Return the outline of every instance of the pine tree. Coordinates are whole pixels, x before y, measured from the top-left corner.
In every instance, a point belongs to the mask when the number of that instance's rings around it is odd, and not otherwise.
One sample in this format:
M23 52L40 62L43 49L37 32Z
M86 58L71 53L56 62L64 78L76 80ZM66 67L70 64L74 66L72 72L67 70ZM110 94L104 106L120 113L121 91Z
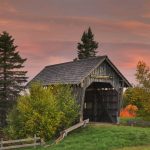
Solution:
M83 59L91 57L95 57L97 52L96 50L98 47L98 42L94 41L94 34L92 32L90 26L88 30L88 31L83 33L81 40L83 42L79 43L78 44L77 48L78 50L78 59Z
M0 34L0 99L1 115L5 118L7 110L9 109L11 103L11 106L15 101L16 98L19 94L22 89L23 91L24 86L23 85L27 80L26 73L28 72L19 70L22 69L24 67L23 64L26 60L27 59L22 59L17 50L16 52L17 47L18 46L14 45L14 39L6 32L2 32L4 33ZM3 120L5 120L4 118Z

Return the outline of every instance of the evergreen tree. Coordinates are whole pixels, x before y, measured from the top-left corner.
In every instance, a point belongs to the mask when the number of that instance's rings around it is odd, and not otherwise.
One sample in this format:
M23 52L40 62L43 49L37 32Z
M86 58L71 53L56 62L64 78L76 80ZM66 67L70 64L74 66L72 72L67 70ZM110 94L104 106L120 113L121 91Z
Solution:
M4 124L1 121L3 120L4 122L6 115L6 114L11 105L15 102L14 101L19 94L22 89L24 88L23 83L25 83L27 81L27 77L25 76L27 72L25 71L20 71L20 69L24 67L23 64L26 60L27 59L22 59L17 50L16 52L17 47L18 46L14 45L14 39L6 32L2 32L4 33L0 34L0 111L1 109L0 115L1 113L0 119L1 119L0 124Z
M83 42L79 43L78 44L77 48L78 50L78 59L83 59L91 57L95 57L97 52L96 50L98 47L98 42L94 41L94 34L92 32L90 26L88 30L88 31L83 33L81 40Z

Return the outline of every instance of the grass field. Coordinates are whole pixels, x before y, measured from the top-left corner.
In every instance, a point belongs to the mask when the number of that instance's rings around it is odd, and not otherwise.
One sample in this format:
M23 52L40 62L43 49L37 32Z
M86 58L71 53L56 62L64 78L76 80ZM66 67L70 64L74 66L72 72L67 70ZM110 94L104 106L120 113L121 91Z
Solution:
M148 146L139 146L131 147L127 147L119 149L116 150L150 150L150 145Z
M105 125L89 125L88 127L76 130L76 131L68 135L63 141L56 145L46 148L39 147L38 149L41 150L45 149L46 150L50 149L51 150L117 150L115 149L124 150L150 150L150 146L147 145L150 144L150 128L130 127L125 126ZM141 147L134 147L136 146L143 146ZM30 150L35 148L30 148L32 149L27 149ZM128 148L123 148L126 147Z

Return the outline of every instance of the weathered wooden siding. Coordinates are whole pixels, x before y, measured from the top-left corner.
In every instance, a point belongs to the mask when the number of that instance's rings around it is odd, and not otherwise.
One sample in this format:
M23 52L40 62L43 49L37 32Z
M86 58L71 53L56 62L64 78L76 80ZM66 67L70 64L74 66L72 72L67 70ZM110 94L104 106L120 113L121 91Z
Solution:
M110 83L112 86L113 87L118 91L121 86L121 82L122 82L120 77L109 64L106 61L104 62L99 66L95 69L93 71L90 75L85 78L82 84L83 84L82 86L86 88L92 83L95 82L101 82ZM107 79L97 79L92 77L94 76L108 76L112 77L109 79L105 78Z
M77 102L80 106L80 113L79 111L80 115L80 121L84 120L83 119L83 109L85 94L85 90L87 90L83 87L80 86L82 85L74 85L73 87L73 91L74 95L76 98Z

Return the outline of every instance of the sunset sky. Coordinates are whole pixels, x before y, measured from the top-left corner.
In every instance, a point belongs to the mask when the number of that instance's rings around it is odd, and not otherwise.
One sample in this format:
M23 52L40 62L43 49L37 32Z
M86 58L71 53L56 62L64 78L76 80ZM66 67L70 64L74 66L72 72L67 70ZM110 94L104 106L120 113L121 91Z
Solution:
M36 75L43 67L47 65L69 61L77 57L77 53L76 48L83 32L85 30L90 26L95 36L95 40L99 42L98 55L108 55L112 61L131 83L135 83L134 75L135 73L137 62L140 60L144 60L150 67L150 0L0 0L0 32L5 31L9 32L15 39L15 44L19 46L17 51L20 51L21 56L28 59L25 65L25 68L28 72L29 79Z

